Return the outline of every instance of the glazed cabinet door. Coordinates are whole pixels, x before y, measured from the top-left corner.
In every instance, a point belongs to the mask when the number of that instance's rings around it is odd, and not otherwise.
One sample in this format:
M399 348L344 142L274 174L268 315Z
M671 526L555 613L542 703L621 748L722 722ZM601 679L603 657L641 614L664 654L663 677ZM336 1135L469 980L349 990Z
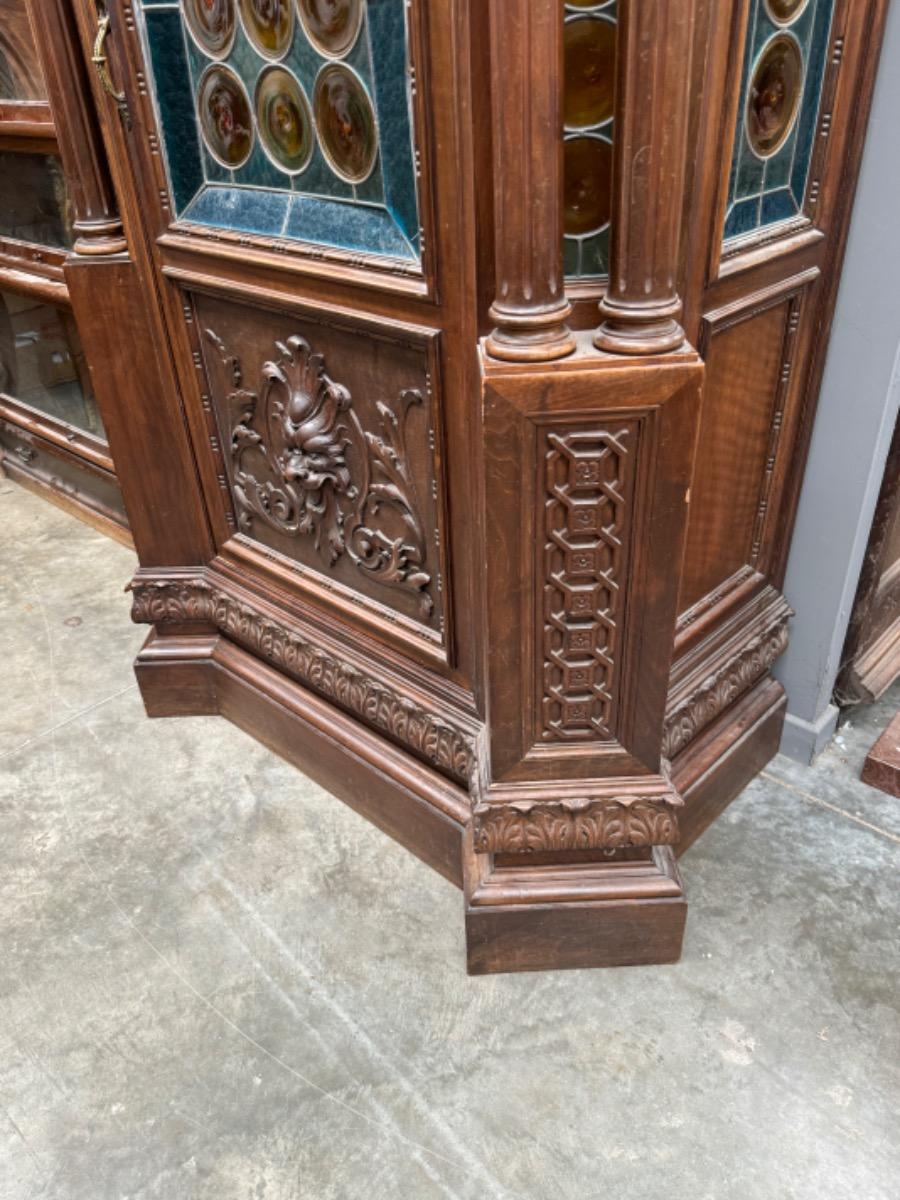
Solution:
M460 781L470 768L463 735L473 724L473 634L454 625L455 598L471 589L472 426L462 401L477 387L473 249L467 230L458 105L459 6L412 0L184 0L137 0L109 5L105 68L120 98L100 97L120 188L145 229L154 301L158 298L178 384L175 389L201 495L202 514L189 509L194 527L208 533L208 547L189 564L174 562L162 543L135 584L136 617L158 625L213 628L377 728ZM146 502L170 490L158 437ZM77 6L85 49L95 36L96 14L87 0ZM459 519L448 526L451 492ZM398 685L398 670L415 684Z
M66 261L92 247L87 220L92 215L79 154L84 152L77 103L69 99L84 89L73 25L66 11L32 0L4 0L0 5L0 460L8 475L122 540L128 540L127 523L90 368L80 334L85 315L71 296L66 277ZM86 169L105 172L103 160Z
M786 645L789 608L780 591L838 278L884 8L877 0L737 0L700 7L699 31L708 49L695 64L695 94L706 97L694 115L697 150L686 274L687 330L707 363L668 709L666 748L689 793L706 753L723 754L750 729L762 739L761 762L776 749L783 697L767 671ZM698 822L689 840L715 812L711 809Z

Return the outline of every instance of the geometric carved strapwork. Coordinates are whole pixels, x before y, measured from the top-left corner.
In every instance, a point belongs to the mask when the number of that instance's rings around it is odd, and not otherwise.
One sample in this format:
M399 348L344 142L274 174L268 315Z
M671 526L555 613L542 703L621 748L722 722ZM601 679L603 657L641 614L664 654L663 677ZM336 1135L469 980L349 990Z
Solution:
M635 430L627 425L611 429L593 429L547 434L545 519L546 537L543 594L543 738L545 742L593 739L613 740L614 685L625 557L622 534L625 527L634 456L628 449Z
M231 353L212 330L206 330L207 339L219 350L235 387L227 399L239 417L231 432L233 486L241 531L250 534L257 518L290 537L310 537L329 566L345 553L359 569L383 585L410 589L417 597L421 614L427 618L435 607L428 591L432 577L423 569L426 554L424 530L416 510L414 489L406 460L405 423L409 406L423 402L420 391L405 390L393 406L379 400L376 405L381 424L379 432L363 431L349 391L326 375L324 361L301 336L291 336L286 343L276 343L278 358L263 364L260 392L244 389L240 359ZM390 533L383 517L389 509L398 520L400 532Z

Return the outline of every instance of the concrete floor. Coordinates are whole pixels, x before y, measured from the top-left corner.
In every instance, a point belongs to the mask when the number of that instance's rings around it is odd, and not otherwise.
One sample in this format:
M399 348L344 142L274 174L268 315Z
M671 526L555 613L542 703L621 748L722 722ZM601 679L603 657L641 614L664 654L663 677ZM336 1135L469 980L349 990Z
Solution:
M900 691L853 723L812 770L778 758L682 860L691 902L684 959L673 967L467 979L464 971L461 897L455 889L247 736L217 719L145 720L129 665L146 631L130 625L124 586L134 565L131 553L11 484L0 479L0 612L0 1197L4 1200L429 1200L433 1197L547 1200L895 1200L900 1194L900 955L898 951L900 804L857 782L860 757L900 702Z

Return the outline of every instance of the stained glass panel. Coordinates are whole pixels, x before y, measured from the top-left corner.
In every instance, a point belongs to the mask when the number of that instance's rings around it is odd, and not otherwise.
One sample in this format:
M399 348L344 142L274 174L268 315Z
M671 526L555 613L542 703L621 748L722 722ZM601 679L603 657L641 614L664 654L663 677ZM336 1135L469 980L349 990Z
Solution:
M298 240L415 261L419 259L419 222L412 131L409 37L406 0L182 0L142 0L143 29L175 213L183 221L280 238Z
M614 77L616 45L616 0L564 0L564 216L565 234L564 253L566 276L570 279L600 277L607 275L611 208Z
M727 242L802 214L806 195L826 61L834 0L751 0L741 95L729 187L724 235Z

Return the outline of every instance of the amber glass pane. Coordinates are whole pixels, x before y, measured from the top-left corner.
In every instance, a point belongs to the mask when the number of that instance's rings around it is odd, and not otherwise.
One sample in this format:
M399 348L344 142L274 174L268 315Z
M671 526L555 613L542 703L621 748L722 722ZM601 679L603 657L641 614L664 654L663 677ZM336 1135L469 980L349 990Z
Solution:
M354 44L359 33L363 12L362 0L297 0L301 18L308 37L323 53L337 57L343 57Z
M253 139L253 127L249 101L243 85L236 74L229 67L213 66L207 70L200 82L198 107L202 132L208 149L216 160L227 167L234 168L243 164L250 155Z
M67 192L59 161L53 156L0 152L0 236L60 248L69 248L73 243L72 216Z
M255 102L257 126L264 148L276 164L293 173L302 171L308 163L314 148L314 135L309 104L298 80L285 68L275 66L264 69L257 82Z
M594 137L577 137L564 142L564 195L565 233L571 236L579 236L600 230L609 223L611 212L612 146L607 142Z
M0 100L46 100L46 89L24 0L0 0Z
M224 57L230 49L234 39L236 23L234 0L184 0L183 11L188 28L201 49L207 54L215 58Z
M90 379L72 315L28 297L0 291L0 391L47 415L99 437L106 437L91 390Z
M241 16L245 29L250 39L259 51L266 56L281 57L286 51L292 39L294 14L293 5L294 0L239 0Z
M797 113L800 100L803 68L799 46L792 36L780 34L770 40L762 52L751 82L747 103L747 133L752 148L761 158L773 155L784 142L790 131Z
M766 0L766 6L772 19L777 23L787 24L793 21L807 6L809 0Z
M585 17L567 22L565 26L564 119L566 128L585 128L607 122L613 115L616 36L615 27L609 20Z
M341 64L330 64L322 69L317 78L314 99L315 116L320 142L327 159L338 175L350 182L361 182L371 174L377 157L378 137L374 111L366 89L359 77L349 68Z

